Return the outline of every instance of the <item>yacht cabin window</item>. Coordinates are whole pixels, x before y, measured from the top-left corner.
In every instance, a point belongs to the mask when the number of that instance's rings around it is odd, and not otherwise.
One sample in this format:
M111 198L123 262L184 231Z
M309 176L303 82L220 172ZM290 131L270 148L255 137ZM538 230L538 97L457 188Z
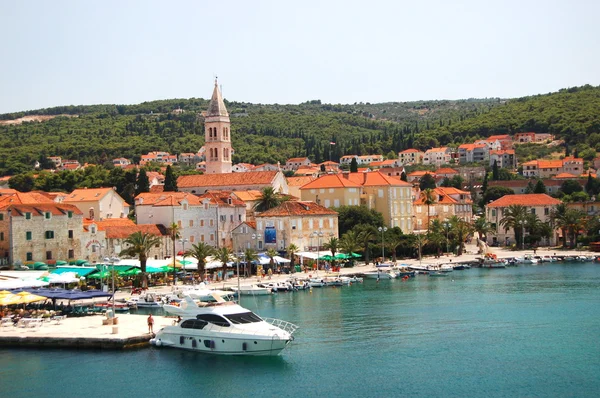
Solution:
M220 315L212 314L200 314L196 316L197 320L200 320L205 321L221 327L229 327L230 325L228 321L221 316Z

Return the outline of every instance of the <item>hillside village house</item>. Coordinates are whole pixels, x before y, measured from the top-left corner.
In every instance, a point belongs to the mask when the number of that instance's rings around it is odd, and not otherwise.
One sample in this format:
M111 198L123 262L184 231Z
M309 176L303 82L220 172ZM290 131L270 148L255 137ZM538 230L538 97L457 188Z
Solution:
M130 165L131 163L128 159L124 158L114 158L112 162L114 167L119 167L123 168Z
M314 180L316 178L312 176L295 176L291 177L286 178L287 185L288 183L289 195L300 199L301 195L300 188L305 185Z
M450 148L446 147L442 147L438 148L432 148L426 151L423 159L422 163L426 165L434 165L440 167L445 164L450 164L452 157L452 152Z
M323 168L325 173L338 173L340 170L340 164L332 161L327 161L320 163L318 166L319 169Z
M249 171L254 172L269 172L267 171L274 172L280 172L281 170L279 163L275 165L275 164L264 163L256 166L253 166L255 167Z
M486 205L486 219L490 222L494 232L488 234L488 243L504 245L511 245L516 243L514 231L512 228L507 231L501 224L506 208L512 205L518 205L525 206L528 212L536 215L543 222L548 222L552 211L556 206L562 202L545 194L517 194L513 195L506 195L497 200ZM549 245L555 245L557 241L556 230L550 240ZM524 224L525 235L527 235L527 226Z
M84 188L75 190L62 199L62 203L74 205L88 218L102 220L108 218L125 218L129 213L129 206L118 194L113 188Z
M302 201L312 201L327 208L332 207L339 207L343 205L356 206L360 205L360 191L361 185L348 179L347 174L334 174L332 175L324 175L308 183L300 188L300 197Z
M523 132L517 133L513 136L513 141L516 143L541 143L546 142L553 139L553 135L543 133L541 134L533 132Z
M318 245L321 250L324 244L332 237L338 238L338 213L312 202L298 201L286 201L279 206L268 210L256 215L256 231L261 237L257 244L258 250L265 250L272 248L282 252L292 243L302 250L308 251L312 248L316 249ZM322 236L315 237L315 232Z
M403 151L399 152L399 159L402 165L410 165L421 164L425 153L416 149L411 148Z
M291 158L287 160L284 169L288 171L294 171L298 169L299 167L304 166L309 166L313 165L309 158L305 157L300 157L296 158Z
M507 134L502 135L492 135L485 140L490 144L490 150L507 150L513 148L513 141L511 136Z
M356 159L358 165L367 165L373 162L383 161L383 155L365 155L361 156L355 155L345 155L340 158L340 164L345 165L351 165L352 159Z
M534 187L538 180L535 179L521 179L523 180L493 181L489 181L488 186L489 188L497 186L500 186L512 189L515 194L523 194L527 193L527 186L531 183ZM563 182L564 181L559 180L549 179L541 179L545 186L547 194L553 194L557 192L560 188Z
M517 167L517 160L514 149L510 149L508 150L491 150L489 157L489 164L492 168L495 161L497 166L501 168L516 169Z
M583 158L565 157L564 159L558 160L535 160L523 163L523 175L526 177L548 178L563 173L569 173L575 175L580 175L584 172L583 167Z
M459 172L457 170L450 168L439 168L433 173L438 177L439 177L451 179L455 176L459 176Z
M454 216L470 223L472 220L472 201L470 192L448 187L438 187L433 190L435 202L431 206L424 205L424 192L421 192L419 196L413 203L414 222L413 227L415 231L423 232L427 230L428 224L428 220L438 219L443 222Z
M435 173L431 171L423 170L418 170L420 171L415 171L407 174L407 181L412 183L419 182L422 177L426 174L430 174L433 178L437 177Z
M194 165L202 160L205 157L198 153L180 153L178 157L178 162L184 165Z
M459 163L486 162L489 158L490 151L487 145L483 144L463 144L458 147Z
M373 169L390 168L401 167L402 165L400 159L389 159L387 160L379 161L370 163L370 168Z
M80 257L82 248L80 239L83 228L83 213L76 207L72 205L57 203L42 195L36 195L20 193L0 198L0 246L1 260L3 264L43 262L53 264L58 260L66 260Z
M198 194L202 194L210 190L246 191L247 190L261 190L267 187L272 187L277 192L287 194L289 190L283 173L279 171L253 171L244 173L229 173L209 174L180 176L177 181L178 191Z
M252 170L255 166L251 164L247 163L237 163L232 166L232 172L237 172L235 173L243 172L247 172Z
M232 230L233 248L234 252L238 254L242 254L247 249L252 249L259 252L258 243L260 241L262 241L262 236L257 233L255 221L246 221L243 222Z
M154 163L169 164L171 165L177 163L177 155L171 155L170 153L161 151L155 151L141 156L140 166L144 166L149 163Z

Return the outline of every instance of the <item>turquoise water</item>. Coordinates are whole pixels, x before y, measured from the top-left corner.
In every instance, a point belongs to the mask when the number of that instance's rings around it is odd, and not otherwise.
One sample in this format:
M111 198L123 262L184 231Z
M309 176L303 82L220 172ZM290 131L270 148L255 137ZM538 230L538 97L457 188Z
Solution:
M363 284L340 288L327 288L246 300L243 304L261 315L290 321L300 326L296 340L281 356L271 358L216 357L162 348L126 352L37 350L0 350L0 397L32 397L56 395L65 397L128 396L137 397L176 396L324 396L365 397L381 396L540 397L596 397L600 395L600 264L550 264L546 265L501 269L474 269L454 272L447 278L434 278L422 275L408 281L367 281Z

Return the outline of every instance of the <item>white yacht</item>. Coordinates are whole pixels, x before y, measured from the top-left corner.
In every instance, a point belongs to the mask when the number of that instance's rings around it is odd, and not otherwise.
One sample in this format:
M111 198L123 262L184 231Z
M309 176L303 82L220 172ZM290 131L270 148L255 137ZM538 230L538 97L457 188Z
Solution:
M272 293L272 289L269 287L260 287L256 285L248 285L246 286L240 286L239 290L239 294L242 295L256 296L263 295L268 295ZM230 288L235 292L237 292L239 288L235 287Z
M280 320L260 317L248 310L232 302L224 300L215 294L216 302L208 303L195 301L188 296L179 304L179 315L184 319L176 325L164 327L157 332L155 337L151 339L150 343L158 347L163 346L220 355L238 355L271 356L278 355L287 345L293 341L293 333L297 330L297 326L288 322Z
M375 271L366 272L364 273L364 277L368 279L393 279L397 277L396 273L392 270L385 270L379 269Z
M164 303L160 297L153 293L146 293L141 295L138 297L132 297L128 300L126 302L129 306L141 308L158 308L162 307Z

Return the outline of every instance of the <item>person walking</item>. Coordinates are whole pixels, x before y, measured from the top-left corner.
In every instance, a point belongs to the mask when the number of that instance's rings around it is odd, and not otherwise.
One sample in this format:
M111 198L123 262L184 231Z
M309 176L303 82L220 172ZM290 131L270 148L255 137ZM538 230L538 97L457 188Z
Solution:
M148 333L153 333L153 328L154 320L151 313L148 317L147 319L148 329Z

